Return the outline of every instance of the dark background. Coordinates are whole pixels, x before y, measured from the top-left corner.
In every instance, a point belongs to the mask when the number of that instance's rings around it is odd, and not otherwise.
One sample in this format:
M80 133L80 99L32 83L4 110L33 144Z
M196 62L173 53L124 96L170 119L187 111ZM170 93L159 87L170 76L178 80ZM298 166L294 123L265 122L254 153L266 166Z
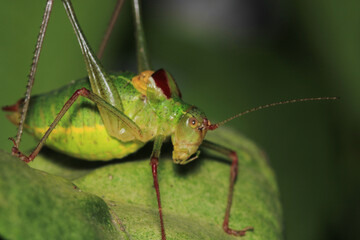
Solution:
M359 236L360 216L359 132L360 108L360 2L331 0L324 1L296 0L291 1L279 0L200 0L196 1L154 0L143 3L144 22L153 69L164 68L171 72L177 81L185 100L202 108L213 122L222 120L240 111L259 105L286 99L319 96L341 96L340 101L296 104L260 111L231 122L228 126L242 133L255 142L266 152L277 175L283 207L286 239L355 239ZM3 1L0 11L0 74L1 78L0 105L12 104L24 95L29 68L45 1ZM45 92L87 75L79 47L60 1L56 1L39 66L34 93ZM105 68L112 70L136 70L134 40L130 8L128 1L124 7L104 59ZM73 4L85 34L96 52L116 1L75 0ZM0 118L1 130L0 147L10 151L11 145L7 138L16 134L16 128L9 123L4 116ZM22 147L26 149L36 145L30 136L25 136Z

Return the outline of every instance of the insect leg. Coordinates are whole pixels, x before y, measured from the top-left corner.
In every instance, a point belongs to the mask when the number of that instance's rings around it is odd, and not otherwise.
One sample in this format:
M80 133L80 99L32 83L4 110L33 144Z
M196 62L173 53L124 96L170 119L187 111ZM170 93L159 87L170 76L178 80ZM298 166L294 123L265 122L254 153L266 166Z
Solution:
M247 231L252 230L253 230L253 227L245 227L244 229L240 230L236 230L229 228L229 223L230 213L232 202L234 187L235 182L237 177L238 169L238 158L236 152L232 150L217 144L211 142L206 140L204 140L201 146L205 147L220 153L230 158L232 161L230 173L230 180L228 197L226 210L224 219L223 224L223 228L226 233L237 236L244 236Z
M111 34L114 26L119 15L119 14L124 2L124 0L118 0L117 2L114 10L107 28L103 38L97 54L98 59L101 59L105 50L106 47Z
M93 51L90 47L81 29L77 19L72 5L70 0L62 0L65 9L79 43L84 59L86 66L92 90L96 94L101 97L109 103L114 106L120 110L123 110L121 99L117 90L112 80L103 68ZM103 114L101 114L103 118Z
M153 179L157 197L160 220L161 230L162 240L166 240L166 236L165 231L163 219L161 204L160 195L160 191L158 181L158 176L157 171L158 161L162 144L165 138L164 137L160 135L155 138L154 142L153 151L151 155L150 162L150 163L152 170Z
M124 111L122 100L113 80L104 69L89 45L80 27L70 0L62 0L65 9L79 43L86 66L91 87L91 91L100 97L105 101L121 111ZM107 111L100 106L98 106L102 120L107 131L110 135L123 141L129 141L135 139L142 141L143 139L141 134L134 133L133 128L128 129L129 127L122 119L120 121ZM121 135L119 131L123 128L130 130ZM127 117L126 120L130 120Z
M145 36L141 17L141 12L140 3L139 5L140 0L133 0L132 2L133 10L135 25L136 49L137 47L137 56L138 72L140 73L146 70L151 70L151 69L147 52Z
M106 110L108 113L121 120L128 128L133 130L134 134L142 135L140 128L122 112L108 103L98 96L85 88L81 88L76 91L65 104L60 111L34 150L29 156L24 155L19 151L18 146L14 140L12 139L14 143L12 150L13 155L19 157L22 161L29 162L33 160L37 155L41 149L49 135L56 126L67 111L78 98L80 95L87 98L94 102L99 106Z
M53 4L53 0L48 0L45 9L37 41L32 62L27 85L26 90L24 101L17 133L16 137L16 141L15 141L17 146L20 144L21 138L23 132L23 128L26 117L30 99L32 87L34 83L35 75L37 68L38 63L45 35Z

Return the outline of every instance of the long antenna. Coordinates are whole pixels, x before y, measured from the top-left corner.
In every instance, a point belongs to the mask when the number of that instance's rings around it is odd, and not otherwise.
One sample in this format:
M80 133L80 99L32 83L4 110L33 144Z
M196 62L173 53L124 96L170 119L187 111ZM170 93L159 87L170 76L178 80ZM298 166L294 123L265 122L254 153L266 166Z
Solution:
M227 119L215 124L212 124L208 126L208 130L214 130L218 128L219 126L223 125L228 122L234 119L249 113L259 110L267 108L276 106L281 105L292 103L303 102L311 101L328 100L337 100L340 98L338 97L316 97L314 98L309 98L295 99L277 102L260 106L256 107L250 109L235 115Z

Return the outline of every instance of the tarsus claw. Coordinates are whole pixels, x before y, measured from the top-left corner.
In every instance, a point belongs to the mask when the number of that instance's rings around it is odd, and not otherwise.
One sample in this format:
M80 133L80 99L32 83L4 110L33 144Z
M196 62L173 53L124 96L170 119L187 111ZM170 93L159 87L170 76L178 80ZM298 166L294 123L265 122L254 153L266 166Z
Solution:
M14 146L12 148L12 155L17 157L21 160L27 163L28 163L32 160L31 159L19 151L18 147L15 140L13 139L15 138L10 137L9 140L13 142Z
M253 231L254 229L254 228L250 226L243 228L245 229L239 230L234 230L227 227L229 226L223 226L225 232L231 235L238 236L244 236L247 231Z

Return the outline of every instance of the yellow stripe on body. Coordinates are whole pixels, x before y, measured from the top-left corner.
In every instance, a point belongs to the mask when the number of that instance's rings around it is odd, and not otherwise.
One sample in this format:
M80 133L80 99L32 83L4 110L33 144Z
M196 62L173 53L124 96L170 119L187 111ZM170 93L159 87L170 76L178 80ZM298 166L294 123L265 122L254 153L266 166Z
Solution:
M97 124L91 127L87 126L81 127L66 127L57 126L49 136L46 142L47 146L53 149L64 153L71 156L88 160L110 160L116 158L121 158L135 152L145 144L143 142L137 141L122 142L108 135L104 125ZM30 129L26 126L36 138L40 139L44 135L48 128L42 128L34 127Z

